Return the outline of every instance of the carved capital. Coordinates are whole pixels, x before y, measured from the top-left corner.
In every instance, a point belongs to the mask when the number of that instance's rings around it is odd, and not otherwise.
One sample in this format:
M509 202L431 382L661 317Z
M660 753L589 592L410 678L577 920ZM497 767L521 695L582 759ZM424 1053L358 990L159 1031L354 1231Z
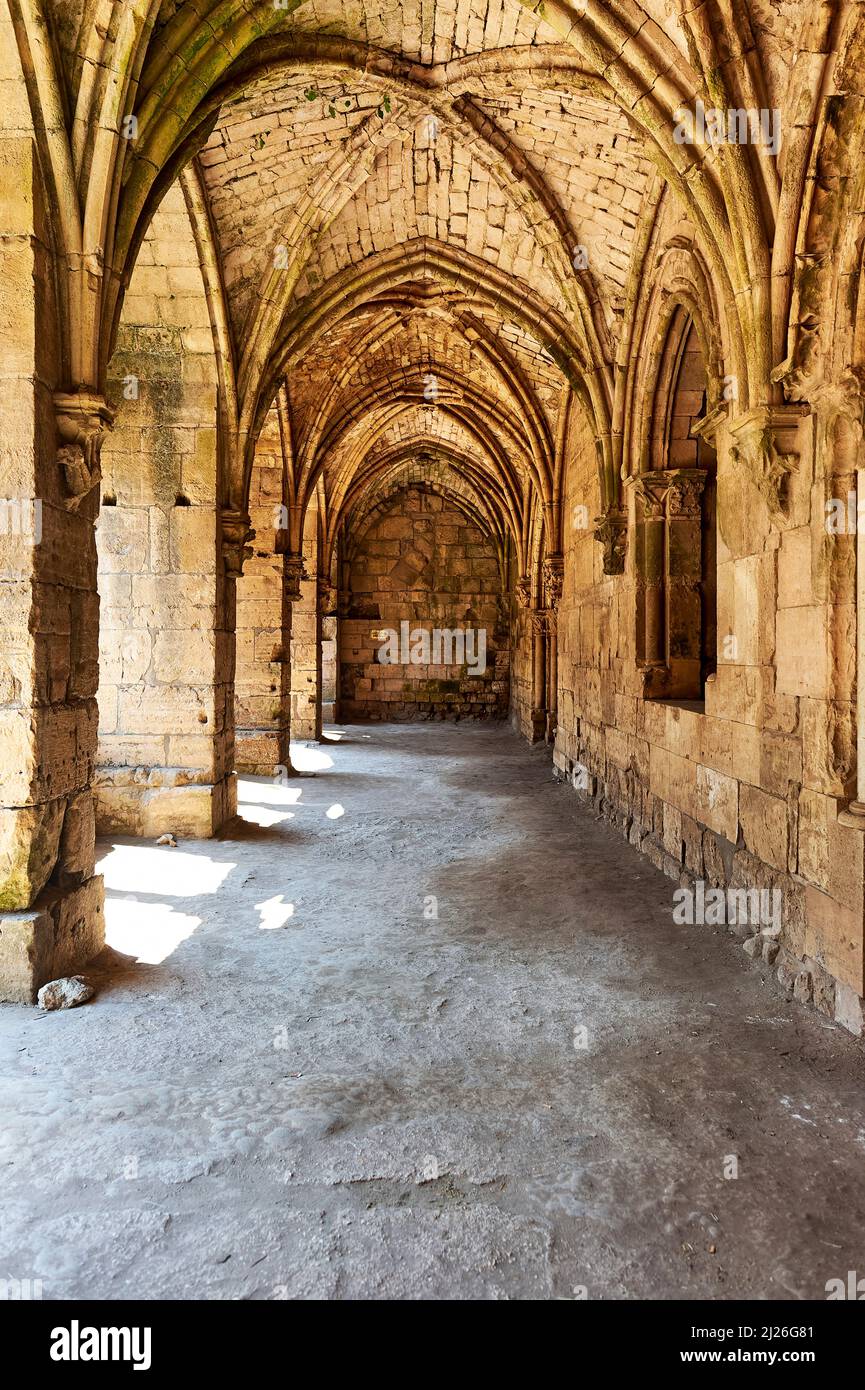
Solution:
M301 599L301 582L310 580L311 576L307 573L302 553L286 554L284 562L285 590L286 598L291 602Z
M523 608L529 608L531 601L531 582L530 578L527 574L523 574L517 579L514 592L516 600L519 606Z
M251 528L249 516L235 508L223 508L220 514L221 540L223 561L227 577L237 579L241 577L244 562L252 553L252 548L246 543L254 538L256 532Z
M564 558L561 553L547 555L543 562L543 574L546 598L549 608L554 610L558 608L563 588L564 568Z
M730 429L732 440L731 452L755 484L774 519L785 519L788 511L790 479L799 467L798 425L808 408L797 403L783 406L761 407L748 412L731 422Z
M65 505L68 510L75 511L101 479L100 455L105 429L111 426L113 414L102 397L93 392L83 389L75 393L54 393L57 434L57 460L61 471L66 498Z
M611 510L595 519L594 537L603 545L603 573L607 575L622 574L625 568L625 557L627 538L627 517L622 513Z
M701 500L707 476L706 469L678 469L669 473L669 485L667 493L667 511L669 517L701 518Z
M534 633L538 635L555 635L557 631L557 614L554 609L544 608L529 609L529 619Z
M665 505L671 474L663 470L654 470L641 472L629 480L642 507L643 518L649 520L662 520L665 515Z

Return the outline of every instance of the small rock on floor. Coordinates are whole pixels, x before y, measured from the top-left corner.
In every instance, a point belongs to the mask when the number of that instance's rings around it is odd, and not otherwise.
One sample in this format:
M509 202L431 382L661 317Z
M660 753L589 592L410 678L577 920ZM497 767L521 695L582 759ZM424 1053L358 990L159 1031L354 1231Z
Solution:
M75 1007L86 1002L93 997L95 992L93 986L87 983L83 976L77 975L51 981L40 988L37 997L38 1007L47 1011Z

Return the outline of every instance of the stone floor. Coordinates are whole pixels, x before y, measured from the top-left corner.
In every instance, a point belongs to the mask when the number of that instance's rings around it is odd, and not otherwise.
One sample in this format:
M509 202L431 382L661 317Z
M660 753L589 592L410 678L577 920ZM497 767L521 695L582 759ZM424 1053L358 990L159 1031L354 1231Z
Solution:
M45 1298L525 1298L824 1297L825 1280L865 1269L865 1103L862 1044L811 1011L783 1001L724 931L672 924L672 885L553 780L546 750L532 751L501 726L374 726L345 728L337 742L297 751L316 775L240 786L246 824L232 837L162 849L129 840L104 847L112 941L92 1004L52 1016L9 1005L1 1009L2 1097L0 1266L4 1277L42 1278ZM738 1155L739 1178L723 1178L729 1154Z

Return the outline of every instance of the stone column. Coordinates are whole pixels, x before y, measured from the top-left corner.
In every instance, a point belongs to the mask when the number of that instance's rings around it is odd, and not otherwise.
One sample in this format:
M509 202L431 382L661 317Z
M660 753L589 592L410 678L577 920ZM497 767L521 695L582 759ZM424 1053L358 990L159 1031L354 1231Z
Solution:
M557 723L558 689L558 633L557 614L563 588L564 570L564 557L559 552L546 557L543 563L543 574L548 616L545 627L546 643L547 690L546 703L546 742L554 743Z
M670 472L666 500L667 515L665 593L666 660L670 671L670 691L672 695L700 691L702 614L701 609L702 553L702 495L707 475L704 469L678 469Z
M659 470L640 474L633 482L643 511L638 523L639 532L637 588L642 600L642 641L638 641L639 664L645 669L660 668L666 665L666 643L664 593L665 565L665 503L668 480L667 474Z
M532 635L532 741L538 741L546 736L547 722L547 690L546 667L547 626L548 610L541 608L529 609L530 628Z

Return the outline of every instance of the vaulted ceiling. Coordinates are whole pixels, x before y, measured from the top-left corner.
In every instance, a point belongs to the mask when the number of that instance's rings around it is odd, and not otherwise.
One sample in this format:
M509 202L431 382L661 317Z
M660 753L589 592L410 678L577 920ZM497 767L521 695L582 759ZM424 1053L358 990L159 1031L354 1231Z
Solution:
M106 33L115 56L126 42L134 72L139 137L123 155L117 226L135 250L136 225L159 195L160 183L192 157L219 265L248 472L255 432L279 395L290 418L291 462L300 496L322 488L337 511L419 452L486 490L499 527L524 534L532 506L546 518L553 501L556 444L575 395L587 410L597 437L610 435L617 381L629 353L627 314L639 290L646 225L664 193L680 200L682 217L705 242L707 265L738 314L740 341L759 343L770 334L768 301L769 247L779 206L779 169L759 150L722 161L712 149L689 150L673 143L672 111L714 91L759 107L782 105L792 93L795 61L809 52L815 7L804 0L710 0L695 9L680 0L535 0L249 0L222 7L211 0L133 0L134 19L109 0L72 0L51 7L70 96L104 84ZM114 251L115 281L129 280L128 253ZM754 351L756 369L768 383L769 346ZM77 136L85 175L89 137L81 127ZM148 36L125 41L125 24Z

